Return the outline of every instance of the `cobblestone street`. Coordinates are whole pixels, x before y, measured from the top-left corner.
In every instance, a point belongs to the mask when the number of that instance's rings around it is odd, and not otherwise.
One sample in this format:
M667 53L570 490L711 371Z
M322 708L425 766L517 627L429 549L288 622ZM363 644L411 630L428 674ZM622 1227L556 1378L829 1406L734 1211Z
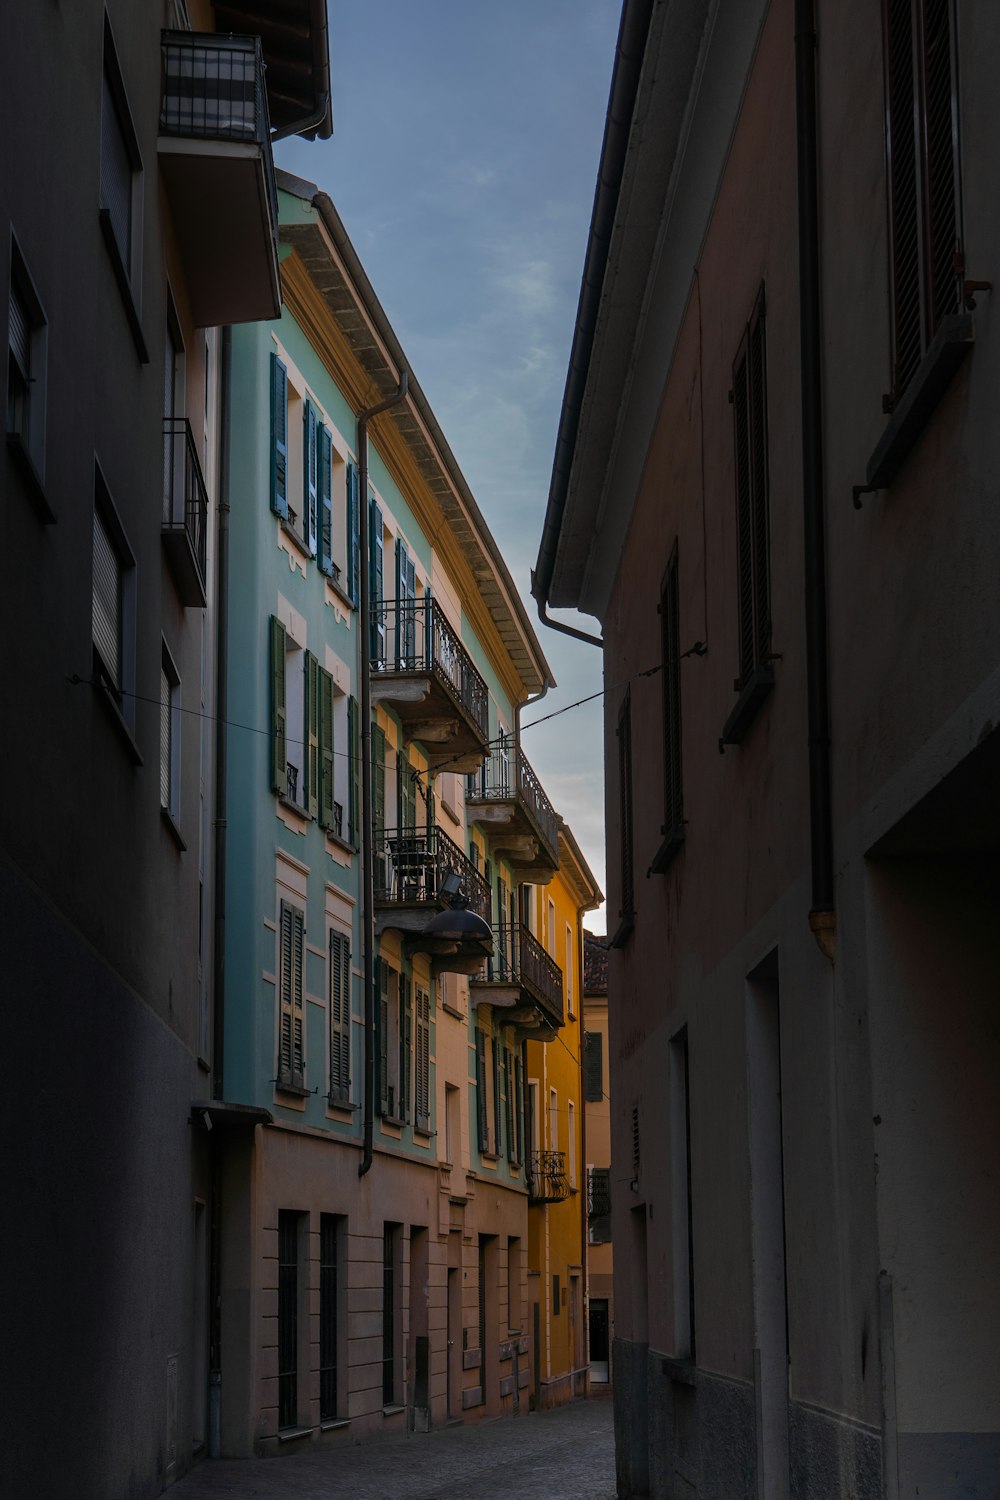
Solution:
M504 1420L473 1427L455 1427L425 1435L397 1436L280 1459L206 1462L169 1491L172 1500L341 1500L486 1500L491 1497L520 1500L524 1497L544 1497L548 1500L615 1500L612 1406L610 1399L601 1397L516 1420Z

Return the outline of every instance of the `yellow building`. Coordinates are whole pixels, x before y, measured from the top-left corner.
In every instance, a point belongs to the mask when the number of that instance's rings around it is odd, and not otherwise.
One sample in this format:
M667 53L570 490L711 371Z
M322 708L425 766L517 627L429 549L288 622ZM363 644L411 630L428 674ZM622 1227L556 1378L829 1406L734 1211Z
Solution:
M610 1345L614 1322L610 1195L611 1146L608 1029L608 951L605 939L583 931L583 1043L588 1236L587 1285L590 1376L593 1384L610 1382Z
M585 1303L587 1236L586 1156L582 1062L583 914L600 905L603 896L570 830L563 823L559 833L559 868L548 885L525 887L524 919L529 929L562 971L564 1025L526 1044L527 1116L529 1147L528 1279L533 1327L533 1403L540 1410L587 1393L589 1383Z

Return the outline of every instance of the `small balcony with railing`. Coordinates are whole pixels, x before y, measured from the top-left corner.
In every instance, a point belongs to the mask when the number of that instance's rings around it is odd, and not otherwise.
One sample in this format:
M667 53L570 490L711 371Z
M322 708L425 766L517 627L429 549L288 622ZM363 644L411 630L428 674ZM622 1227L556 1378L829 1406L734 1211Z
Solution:
M487 750L489 738L488 688L485 681L437 601L430 597L410 600L379 601L371 606L371 702L389 704L400 720L406 741L418 740L428 752L432 770L442 767L462 773L479 767Z
M504 1011L503 1022L517 1026L525 1038L543 1041L552 1040L556 1030L564 1024L563 975L560 967L528 929L522 925L500 924L493 928L493 954L470 980L470 993L475 1004L487 1004Z
M204 607L207 602L207 550L208 504L207 491L190 425L184 418L166 418L164 422L164 506L162 526L163 546L180 600L187 607Z
M514 735L510 734L498 739L482 767L468 778L466 798L467 816L481 826L488 837L494 853L504 855L520 881L546 885L558 868L558 844L559 818Z
M421 830L375 829L373 850L376 936L393 929L401 934L408 953L430 954L433 973L452 972L471 974L479 971L492 946L488 941L473 938L457 941L432 935L426 931L433 918L453 905L448 886L455 886L462 892L462 904L489 924L491 919L491 901L488 883L456 843L439 826Z
M534 1205L564 1201L572 1191L566 1172L565 1152L548 1150L531 1150L526 1163L526 1176L529 1204Z
M161 101L157 150L196 326L226 325L278 317L281 304L277 246L278 208L261 46L259 37L165 30L161 35Z

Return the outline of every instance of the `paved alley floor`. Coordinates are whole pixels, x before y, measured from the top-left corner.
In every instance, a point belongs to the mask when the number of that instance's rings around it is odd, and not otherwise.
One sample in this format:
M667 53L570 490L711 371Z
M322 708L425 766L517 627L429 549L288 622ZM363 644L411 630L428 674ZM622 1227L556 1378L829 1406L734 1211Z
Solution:
M381 1438L330 1450L264 1460L207 1461L167 1492L171 1500L485 1500L490 1497L560 1500L615 1500L612 1408L610 1398L574 1402L550 1412L467 1427L458 1426L427 1434Z

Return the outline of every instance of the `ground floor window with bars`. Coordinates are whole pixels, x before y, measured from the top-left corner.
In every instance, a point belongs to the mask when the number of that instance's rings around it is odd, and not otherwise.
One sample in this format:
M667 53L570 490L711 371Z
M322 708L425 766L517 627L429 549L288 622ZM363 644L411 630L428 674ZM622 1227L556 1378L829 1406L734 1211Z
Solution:
M294 1211L280 1211L278 1218L278 1421L280 1430L298 1426L298 1321L299 1299L299 1230L301 1215Z
M298 907L282 900L280 908L279 931L279 994L277 1083L280 1088L305 1089L304 1024L304 944L305 922L304 912Z
M397 1266L399 1251L400 1225L386 1222L384 1226L383 1243L383 1311L382 1334L383 1402L386 1406L398 1404L397 1317Z
M339 1300L339 1241L343 1219L338 1215L322 1214L320 1220L320 1422L335 1421L339 1415L338 1361Z

